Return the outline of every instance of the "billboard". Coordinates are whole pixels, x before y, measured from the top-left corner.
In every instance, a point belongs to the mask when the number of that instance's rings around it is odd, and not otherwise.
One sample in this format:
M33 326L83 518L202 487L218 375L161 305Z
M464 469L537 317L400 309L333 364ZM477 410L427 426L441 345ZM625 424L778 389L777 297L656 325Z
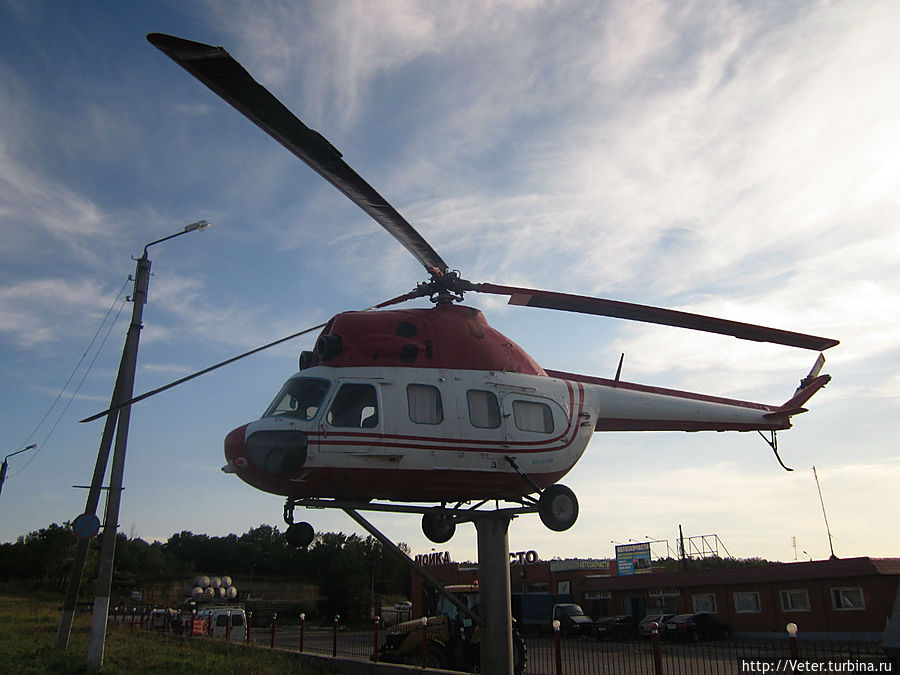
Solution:
M647 573L652 573L651 559L650 542L620 545L615 546L618 575L623 576Z

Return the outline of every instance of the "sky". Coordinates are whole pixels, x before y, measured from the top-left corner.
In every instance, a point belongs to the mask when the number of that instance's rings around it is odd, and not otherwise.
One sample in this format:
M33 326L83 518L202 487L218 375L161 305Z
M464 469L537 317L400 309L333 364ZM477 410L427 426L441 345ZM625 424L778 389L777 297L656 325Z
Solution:
M900 451L900 188L900 40L900 7L894 2L539 2L430 2L384 1L77 3L0 0L0 416L7 455L35 442L39 448L12 457L0 500L0 542L76 517L82 510L101 436L103 422L77 423L108 404L131 310L129 278L144 245L201 218L213 227L150 248L153 269L134 390L141 393L269 341L406 292L425 279L420 264L351 202L146 41L152 31L223 46L309 126L319 131L467 279L645 303L835 338L825 369L834 379L778 439L786 473L757 434L651 432L598 434L564 482L580 497L580 519L566 533L549 532L534 515L515 518L508 537L511 551L534 550L542 557L613 557L615 544L655 539L654 553L674 549L677 536L718 535L723 554L786 561L827 558L831 550L812 468L818 472L836 556L900 557ZM183 530L220 536L265 524L282 527L282 498L260 492L221 471L225 433L258 417L315 339L313 333L133 406L120 526L129 536L162 541ZM611 378L624 352L624 380L774 404L786 402L818 356L809 351L618 320L510 306L502 298L469 294L465 299L546 368ZM456 561L476 559L475 528L465 524L447 545L427 542L414 515L375 515L373 523L417 554L446 549ZM297 512L321 531L361 532L343 512Z

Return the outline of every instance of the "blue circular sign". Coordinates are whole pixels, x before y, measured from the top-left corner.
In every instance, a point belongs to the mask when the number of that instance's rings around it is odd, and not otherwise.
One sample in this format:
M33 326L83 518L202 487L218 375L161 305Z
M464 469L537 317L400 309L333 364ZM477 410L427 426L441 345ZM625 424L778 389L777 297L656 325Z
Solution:
M99 532L100 526L100 520L96 515L84 513L76 517L72 524L73 529L78 537L84 539L90 538L94 536Z

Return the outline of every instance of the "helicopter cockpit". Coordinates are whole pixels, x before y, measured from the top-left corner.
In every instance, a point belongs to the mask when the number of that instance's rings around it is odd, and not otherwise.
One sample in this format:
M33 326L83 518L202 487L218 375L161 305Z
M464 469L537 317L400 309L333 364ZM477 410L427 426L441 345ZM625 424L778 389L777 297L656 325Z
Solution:
M283 416L306 421L315 418L324 399L330 388L331 384L330 380L319 378L300 377L290 379L285 383L277 396L264 413L262 417L279 417Z

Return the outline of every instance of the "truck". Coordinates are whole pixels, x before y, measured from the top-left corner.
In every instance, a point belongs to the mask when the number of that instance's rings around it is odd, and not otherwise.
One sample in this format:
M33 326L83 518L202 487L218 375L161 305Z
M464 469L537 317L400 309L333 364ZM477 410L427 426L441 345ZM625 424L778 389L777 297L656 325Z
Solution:
M481 629L474 621L443 595L436 598L434 612L428 612L424 626L421 618L399 623L386 629L384 642L379 651L381 661L421 666L423 655L423 638L428 641L425 653L427 667L462 670L469 672L480 664L480 647ZM445 588L463 601L467 607L477 614L479 606L478 585L449 585ZM515 675L521 675L525 670L526 646L513 622L513 654Z
M523 632L532 631L553 631L553 621L559 621L560 632L565 635L589 635L593 627L593 622L569 594L552 594L545 592L535 592L531 593L512 593L511 600L513 616Z

